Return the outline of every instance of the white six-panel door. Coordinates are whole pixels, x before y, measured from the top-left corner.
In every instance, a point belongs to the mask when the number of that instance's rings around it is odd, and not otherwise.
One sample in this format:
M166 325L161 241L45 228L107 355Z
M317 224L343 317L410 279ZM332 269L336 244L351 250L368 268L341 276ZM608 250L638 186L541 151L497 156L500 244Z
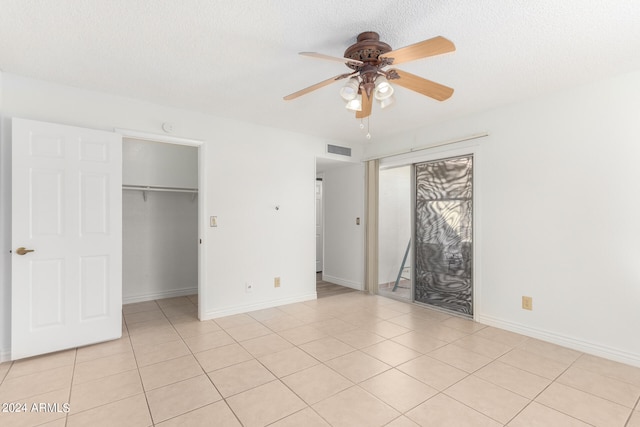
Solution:
M122 332L122 261L121 136L114 133L19 119L12 119L12 306L12 360L118 338Z

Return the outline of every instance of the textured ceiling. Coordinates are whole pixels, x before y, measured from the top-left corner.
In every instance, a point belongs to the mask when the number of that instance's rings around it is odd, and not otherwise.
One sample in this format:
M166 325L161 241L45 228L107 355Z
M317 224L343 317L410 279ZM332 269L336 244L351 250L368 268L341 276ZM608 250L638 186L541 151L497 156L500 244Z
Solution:
M439 35L454 41L457 52L404 64L399 68L455 88L453 97L442 103L398 87L395 107L383 111L374 106L370 124L372 136L381 141L388 135L553 92L601 78L640 69L640 0L367 0L234 0L0 0L0 70L67 85L128 96L168 105L339 140L362 141L364 137L353 114L346 111L338 93L340 82L292 101L282 101L283 96L349 70L344 65L296 55L301 51L314 51L340 57L361 31L375 30L394 49Z

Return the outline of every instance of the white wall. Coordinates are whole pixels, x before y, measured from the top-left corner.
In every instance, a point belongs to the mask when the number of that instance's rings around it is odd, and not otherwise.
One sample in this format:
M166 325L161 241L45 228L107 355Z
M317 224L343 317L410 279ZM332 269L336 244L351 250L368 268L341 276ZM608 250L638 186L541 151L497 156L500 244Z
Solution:
M379 227L378 245L379 249L379 260L378 283L384 283L395 282L411 235L412 226L411 221L411 200L412 196L411 189L411 170L409 166L405 166L379 170ZM405 268L411 265L411 257L409 256L405 264Z
M364 289L364 168L363 164L353 164L346 166L330 169L324 172L323 181L323 201L325 237L324 242L324 263L322 276L323 280L360 290ZM360 218L360 225L355 224L358 217Z
M209 318L315 298L315 157L332 157L326 154L326 143L351 146L355 159L362 155L362 147L338 141L328 141L303 135L158 105L133 99L62 86L4 73L2 77L2 114L8 117L18 117L107 130L120 128L160 134L163 121L174 124L174 135L204 141L201 161L206 167L206 187L201 195L206 216L201 222L203 243L200 248L205 268L200 297L204 317ZM10 210L7 185L10 172L5 158L10 140L5 137L1 141L3 187L2 192L3 230L7 225L7 215ZM3 268L1 289L3 317L10 311L10 283ZM0 335L0 351L8 351L10 325L3 320ZM218 228L207 227L209 215L218 215ZM3 235L2 247L3 255L12 247L7 235ZM253 293L245 293L245 281L254 284ZM281 276L281 288L273 288L273 278ZM356 258L359 254L348 254Z
M198 245L197 200L190 193L164 192L148 192L146 202L141 191L123 191L123 254L123 303L127 303L157 299L197 293L198 279Z
M480 238L478 272L481 286L476 307L477 320L640 366L640 340L636 330L640 322L640 220L640 168L637 163L640 155L640 71L545 96L524 103L508 106L404 134L392 140L371 144L365 156L432 144L486 131L491 135L481 140L475 171L482 184L477 197L480 220L475 226ZM521 310L522 295L533 296L533 311Z
M123 185L153 186L181 188L198 188L198 147L191 146L156 142L135 139L123 138L123 174L122 179Z

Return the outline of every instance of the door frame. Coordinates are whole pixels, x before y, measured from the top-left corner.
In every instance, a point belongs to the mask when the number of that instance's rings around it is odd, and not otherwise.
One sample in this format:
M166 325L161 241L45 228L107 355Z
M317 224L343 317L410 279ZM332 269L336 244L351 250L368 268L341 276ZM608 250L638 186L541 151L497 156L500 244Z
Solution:
M11 228L12 214L11 197L12 173L11 166L12 162L11 137L11 116L0 114L0 245L2 245L2 252L0 256L0 363L10 361L11 345L11 293L12 233Z
M318 197L317 191L318 183L320 183L320 238L321 242L320 251L320 260L321 268L318 272L317 266L318 260L318 246L316 240L316 273L322 273L324 269L324 214L323 191L324 191L323 184L323 177L316 177L315 186L316 184L316 203L317 205ZM316 223L316 232L318 225L318 210L316 205L315 211L316 213L315 221ZM317 233L316 238L317 240Z
M380 167L390 168L388 167L411 166L412 186L411 202L412 206L411 218L412 224L412 240L414 240L415 230L415 164L454 157L473 155L473 194L472 198L473 208L473 277L472 281L473 285L472 298L474 306L472 319L477 320L482 312L481 252L477 249L481 247L481 197L481 163L481 147L477 138L448 144L380 158ZM411 285L412 291L411 302L415 304L413 291L415 286L414 281L416 275L412 273ZM415 259L414 244L413 243L409 254L415 267ZM437 311L437 307L427 306ZM448 314L456 315L448 311Z
M206 145L203 140L192 139L125 129L115 128L114 132L120 134L123 138L145 140L145 141L197 147L198 151L198 216L197 220L198 226L198 237L199 241L198 248L198 318L201 319L206 311L205 303L206 299L206 271L204 259L206 261L206 246L204 236L207 224L205 220L206 216L206 164Z

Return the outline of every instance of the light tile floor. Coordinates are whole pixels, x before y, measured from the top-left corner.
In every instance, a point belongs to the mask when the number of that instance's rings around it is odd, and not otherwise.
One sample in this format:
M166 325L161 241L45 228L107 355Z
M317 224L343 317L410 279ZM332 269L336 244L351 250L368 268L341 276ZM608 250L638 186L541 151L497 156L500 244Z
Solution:
M0 401L11 405L2 409L28 408L26 413L0 412L1 426L266 426L464 426L615 426L640 427L640 369L589 355L424 308L386 298L355 292L203 322L196 320L196 297L183 297L125 305L123 337L118 340L0 365ZM51 404L43 411L31 412L33 403ZM71 411L64 413L64 404L68 403Z
M378 284L378 292L380 295L398 299L404 299L408 301L411 299L411 284L409 280L401 280L398 286L394 292L393 288L395 287L395 282L384 283Z

